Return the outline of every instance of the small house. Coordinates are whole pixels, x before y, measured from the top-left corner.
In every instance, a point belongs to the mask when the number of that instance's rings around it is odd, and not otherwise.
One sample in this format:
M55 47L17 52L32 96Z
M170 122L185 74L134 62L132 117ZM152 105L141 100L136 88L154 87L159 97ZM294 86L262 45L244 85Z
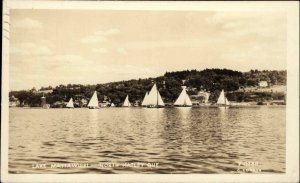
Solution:
M198 95L191 95L190 97L192 101L192 103L198 104L201 103L208 103L208 98L209 100L210 93L209 93L205 91L200 91L196 94Z
M266 81L261 81L258 83L259 87L268 87L268 82Z

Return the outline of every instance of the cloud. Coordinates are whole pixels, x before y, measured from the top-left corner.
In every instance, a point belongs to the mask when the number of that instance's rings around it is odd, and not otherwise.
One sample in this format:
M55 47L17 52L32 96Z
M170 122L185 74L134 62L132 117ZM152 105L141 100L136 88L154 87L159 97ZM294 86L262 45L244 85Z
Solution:
M90 68L94 63L93 61L83 57L79 55L73 54L57 54L59 55L54 55L50 57L48 56L39 57L39 59L41 62L45 62L46 64L47 65L53 69L62 68L74 70L78 69L79 70L89 66Z
M120 34L120 30L118 29L114 29L116 28L112 29L109 29L105 31L99 31L95 32L95 35L99 35L106 36L116 35Z
M92 52L104 54L104 53L108 53L108 50L105 48L92 48Z
M16 28L25 29L42 29L42 24L38 21L34 19L28 18L23 18L25 19L18 20L14 22L12 22L12 27Z
M78 55L67 54L63 54L65 55L56 55L50 59L53 60L64 63L73 62L71 63L80 62L86 61L80 56Z
M81 42L84 43L101 43L106 41L107 40L104 36L100 35L90 35L92 36L88 36L81 39Z
M76 83L85 84L90 84L103 83L137 78L136 75L141 78L158 75L157 71L146 67L127 64L123 65L117 64L99 64L99 60L91 60L80 55L72 54L60 54L62 55L44 56L39 56L35 59L25 58L20 61L15 61L10 64L10 85L11 89L23 89L35 87L47 86L49 85L56 86L60 84ZM30 65L30 67L26 67L26 65Z
M221 26L220 31L223 31L223 35L228 36L232 36L236 37L239 36L243 36L251 34L256 34L260 36L271 38L281 38L286 35L284 35L286 24L286 14L279 12L268 12L264 13L252 12L242 12L244 13L236 12L219 12L208 18L207 17L206 22L210 25L217 25Z
M104 30L97 31L95 32L91 35L84 37L80 40L83 43L88 43L86 44L95 43L101 43L107 41L109 38L108 37L120 34L120 30L118 29L110 29L103 31Z
M117 65L111 66L110 71L110 72L117 74L129 75L128 79L132 78L136 78L136 73L138 73L140 77L145 77L150 75L154 73L155 73L155 71L150 69L150 68L143 67L132 65L126 64L128 65Z
M127 50L124 48L117 48L117 52L121 54L125 54L123 55L127 54Z
M217 31L214 32L210 39L210 41L214 43L217 54L215 54L222 63L221 64L226 63L227 67L232 68L243 68L243 70L255 68L266 69L270 68L270 66L275 69L285 68L286 64L286 25L287 21L286 17L286 13L282 12L219 12L205 19L208 26L214 27Z
M252 12L218 12L211 16L210 16L206 18L206 22L210 24L216 24L223 23L227 21L248 20L260 18L262 18L256 14L258 13Z
M10 49L10 53L15 55L28 56L32 56L47 55L51 55L54 53L48 47L44 45L40 45L30 42L24 42L26 43L22 43L11 45Z

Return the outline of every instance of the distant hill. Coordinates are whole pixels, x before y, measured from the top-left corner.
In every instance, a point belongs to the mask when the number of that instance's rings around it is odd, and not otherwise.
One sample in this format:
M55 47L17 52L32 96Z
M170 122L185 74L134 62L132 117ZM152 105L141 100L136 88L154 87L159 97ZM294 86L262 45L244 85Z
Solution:
M92 85L70 84L66 85L61 85L54 87L43 87L37 92L33 89L29 91L11 91L9 94L11 98L13 96L19 99L21 103L27 104L31 106L36 106L40 105L40 96L45 95L47 99L47 103L52 104L58 101L67 101L71 96L75 99L85 99L89 100L95 90L98 91L98 99L101 101L105 99L109 99L116 104L120 104L125 98L128 93L130 102L143 99L145 92L150 90L153 85L153 82L156 82L161 95L165 102L174 102L181 91L181 87L183 84L188 87L188 94L196 94L202 90L208 91L212 93L210 100L216 100L216 97L221 90L230 91L238 91L241 87L243 88L257 86L260 81L267 81L271 85L286 85L286 71L270 71L266 70L260 71L256 70L252 70L248 72L242 72L225 69L206 69L201 71L195 70L190 70L171 72L167 72L163 75L155 78L140 79L136 79L125 81L113 82L102 84ZM53 90L53 92L49 94L48 90ZM43 93L45 90L48 92Z

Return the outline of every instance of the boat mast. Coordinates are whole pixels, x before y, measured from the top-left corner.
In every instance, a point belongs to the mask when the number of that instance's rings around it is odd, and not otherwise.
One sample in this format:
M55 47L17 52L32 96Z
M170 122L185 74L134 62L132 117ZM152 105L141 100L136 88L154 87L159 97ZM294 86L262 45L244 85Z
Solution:
M182 80L182 90L183 88L182 92L184 92L185 88L184 83L185 85L185 80ZM186 96L184 96L184 101L183 106L186 106Z
M156 107L158 108L158 87L157 90L157 103Z
M224 97L225 103L224 101L225 105L225 109L226 107L226 100L225 91L224 93Z

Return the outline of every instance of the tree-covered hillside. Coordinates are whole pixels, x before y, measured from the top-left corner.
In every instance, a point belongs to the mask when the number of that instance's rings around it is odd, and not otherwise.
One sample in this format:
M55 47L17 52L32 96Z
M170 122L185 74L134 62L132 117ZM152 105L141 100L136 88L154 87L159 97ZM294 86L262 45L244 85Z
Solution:
M58 101L67 101L72 97L76 100L84 99L89 100L95 90L98 92L98 97L99 101L103 101L105 99L109 99L116 104L121 104L128 93L131 102L138 100L142 100L146 91L149 91L153 85L153 82L156 82L161 95L165 102L174 102L180 93L183 82L188 88L188 94L193 95L202 90L208 91L212 94L210 98L211 101L215 100L218 92L223 89L226 91L236 91L242 87L258 86L259 81L266 81L271 85L286 85L286 71L271 71L263 70L265 71L252 70L248 72L242 72L225 69L206 69L201 71L193 70L189 70L173 72L168 72L163 75L156 78L137 79L93 85L87 85L75 84L61 85L54 87L42 87L39 91L49 90L50 88L54 92L43 94L33 89L29 91L12 91L9 93L11 98L13 96L19 99L20 103L26 104L32 106L40 106L40 97L45 95L48 104L53 104Z

